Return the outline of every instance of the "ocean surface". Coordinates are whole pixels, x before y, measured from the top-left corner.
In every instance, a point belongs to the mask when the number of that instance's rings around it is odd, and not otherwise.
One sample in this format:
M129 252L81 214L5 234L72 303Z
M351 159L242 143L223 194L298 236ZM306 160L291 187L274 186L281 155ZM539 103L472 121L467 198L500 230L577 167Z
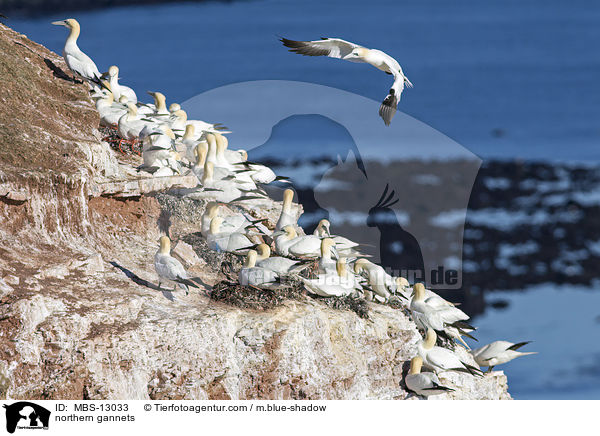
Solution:
M144 91L162 91L168 102L185 102L190 112L200 110L204 121L222 122L233 130L229 140L234 148L255 148L246 128L268 108L284 102L292 117L274 122L273 129L249 156L254 159L296 162L277 172L299 180L314 173L321 192L331 192L343 185L326 185L318 158L345 159L348 150L382 162L425 154L445 159L444 147L423 149L424 141L392 146L380 136L409 126L453 147L457 146L482 160L573 162L600 169L600 2L592 0L543 0L371 1L260 0L219 3L189 3L116 8L36 18L5 20L6 24L60 54L67 30L49 23L72 15L83 25L79 45L104 72L113 64L120 66L121 82L135 89L142 101L151 101ZM521 291L485 289L486 311L474 319L480 344L502 339L514 342L533 340L525 349L540 352L500 366L509 377L510 392L518 399L600 399L600 285L565 284L552 270L547 283L522 286ZM530 274L521 264L543 254L548 265L554 265L542 243L549 223L562 223L566 207L585 206L582 213L598 213L597 190L582 186L576 174L562 187L560 177L528 176L529 186L508 182L502 174L484 179L490 190L499 189L516 198L515 187L529 192L522 203L484 204L469 210L470 223L504 232L531 231L536 242L523 238L522 244L493 242L497 268L519 281ZM391 128L386 128L376 113L393 80L371 66L290 54L278 40L279 35L299 40L338 37L385 51L396 58L415 87L405 91ZM599 238L593 219L587 219L590 228L582 235L567 228L564 247L560 242L562 232L554 232L557 268L582 276L590 253L600 257ZM302 109L294 116L296 97L285 80L335 88L320 95L304 94L303 100L315 99L318 107L339 105L347 113L360 113L361 131ZM264 81L264 96L242 91L220 94L214 89L242 82ZM440 228L452 228L464 221L465 211L449 208L432 223ZM434 187L441 182L440 173L414 175L417 184ZM228 96L197 107L189 102L202 93ZM411 214L396 211L399 223L410 222ZM325 88L306 87L317 94ZM335 216L350 217L345 210ZM579 245L588 251L580 256Z

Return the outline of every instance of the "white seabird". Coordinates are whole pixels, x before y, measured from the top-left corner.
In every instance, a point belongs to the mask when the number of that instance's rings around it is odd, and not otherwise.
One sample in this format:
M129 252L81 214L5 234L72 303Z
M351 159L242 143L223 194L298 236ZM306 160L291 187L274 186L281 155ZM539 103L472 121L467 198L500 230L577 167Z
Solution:
M442 386L436 374L432 372L421 373L421 369L423 362L422 358L419 356L415 356L411 361L409 373L405 376L405 383L408 389L414 392L418 395L426 397L446 393L450 391L454 391L454 389L448 387Z
M379 113L386 125L389 125L397 109L401 94L405 85L412 88L412 84L404 74L400 65L395 59L382 51L375 49L369 49L348 41L337 38L324 38L314 41L297 41L281 38L280 41L293 52L307 56L326 56L354 62L367 63L394 77L394 82L388 94L380 106Z
M239 272L238 279L240 284L244 286L251 286L269 289L277 289L280 284L278 274L274 271L264 268L256 266L257 252L254 250L249 250L244 265Z
M474 339L469 333L475 329L465 322L469 319L469 316L442 298L432 292L433 295L426 298L426 287L421 283L416 283L413 287L414 295L410 303L410 309L413 320L417 326L425 330L430 327L437 332L451 338L458 339L465 347L469 348L460 335L464 335Z
M80 26L76 19L70 18L64 20L52 22L52 24L67 27L70 31L65 43L63 51L63 56L68 67L78 76L101 87L101 75L92 59L80 50L77 44L77 40L80 34Z
M223 218L217 215L212 220L206 238L209 248L219 252L232 252L238 254L246 254L255 244L246 234L239 232L235 232L221 231L221 225L223 221Z
M292 211L292 204L294 195L294 191L288 188L284 191L283 196L283 204L281 213L279 218L276 224L275 230L282 230L286 226L290 225L293 226L297 225L297 220Z
M189 286L199 288L198 285L189 279L188 275L183 266L179 261L170 255L170 239L166 236L161 236L159 240L160 244L160 248L155 255L154 260L155 269L159 277L159 287L161 286L162 280L173 284L173 292L179 286L185 290L187 295L189 291Z
M449 350L435 345L437 336L433 329L428 328L425 339L421 340L417 345L417 353L423 360L424 365L437 373L441 372L450 371L466 372L475 375L481 375L482 373L480 369L461 361L458 356Z
M383 299L386 300L390 297L390 289L394 283L394 278L385 272L384 268L369 261L363 258L356 260L354 267L354 272L359 275L362 271L366 273L368 282L374 292Z
M506 341L496 341L482 347L470 351L478 365L483 366L488 366L488 372L492 371L494 366L508 362L518 357L533 354L537 354L537 352L524 352L516 351L521 347L530 343L531 341L517 343L513 343Z
M117 66L113 65L114 66L109 67L108 76L109 74L109 82L110 88L113 94L115 99L120 100L121 96L127 97L128 102L137 103L137 96L135 92L129 87L119 84L119 70Z
M284 256L293 256L299 258L315 258L320 256L321 250L321 239L313 235L298 236L298 235L294 227L290 225L286 225L283 229L275 232L271 235L275 238L275 247L277 252Z
M325 297L338 296L345 296L355 294L359 289L355 277L348 273L345 267L345 259L338 259L336 266L336 271L332 274L320 273L316 279L308 279L301 277L300 278L309 292Z
M348 255L359 254L354 249L361 245L344 237L336 235L331 235L330 230L330 223L327 219L323 219L319 221L319 222L313 233L313 234L322 238L327 237L332 238L335 243L335 247L338 252L342 254Z
M298 272L307 266L303 264L300 261L278 256L271 256L271 248L266 244L262 243L257 246L256 249L258 255L257 260L257 266L274 271L281 274L288 274Z
M319 273L330 275L337 274L336 260L332 259L332 255L335 244L333 239L329 238L322 238L321 241L321 254L318 267Z

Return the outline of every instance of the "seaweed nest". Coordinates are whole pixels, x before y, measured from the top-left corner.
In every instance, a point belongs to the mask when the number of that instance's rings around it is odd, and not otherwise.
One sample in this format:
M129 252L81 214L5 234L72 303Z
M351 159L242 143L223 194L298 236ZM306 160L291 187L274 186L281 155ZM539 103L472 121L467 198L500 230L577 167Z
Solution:
M225 280L215 284L210 294L210 298L215 301L219 301L237 307L247 309L265 310L280 306L287 300L303 300L306 296L304 289L296 286L287 286L274 290L264 289L251 286L243 286L236 282Z
M118 134L117 128L113 127L100 126L98 130L100 131L103 136L102 140L108 143L111 148L124 154L136 154L140 157L142 154L142 144L138 141L127 141L122 139Z
M225 265L232 273L236 273L242 268L244 256L226 252L218 252L210 248L201 233L201 232L186 234L182 239L187 244L191 245L195 253L209 265L213 271L221 271Z
M312 296L311 297L331 308L337 310L348 310L358 314L356 315L363 319L369 319L368 303L363 297L343 296L339 297L335 296L330 297Z

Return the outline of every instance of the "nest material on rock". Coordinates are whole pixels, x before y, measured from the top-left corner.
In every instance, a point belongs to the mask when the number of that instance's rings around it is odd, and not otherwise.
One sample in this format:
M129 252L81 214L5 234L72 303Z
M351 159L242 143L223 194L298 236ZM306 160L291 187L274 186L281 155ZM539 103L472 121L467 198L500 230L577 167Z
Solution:
M228 280L224 280L214 285L210 295L211 300L223 302L233 306L246 309L267 310L281 305L288 300L301 300L305 299L305 292L303 288L299 288L295 286L284 286L279 289L275 290L264 289L251 286L243 286L238 283Z
M142 144L138 141L127 141L123 140L118 134L117 128L113 127L100 126L98 130L100 131L103 136L102 140L108 143L112 149L128 155L135 154L141 157L142 153Z

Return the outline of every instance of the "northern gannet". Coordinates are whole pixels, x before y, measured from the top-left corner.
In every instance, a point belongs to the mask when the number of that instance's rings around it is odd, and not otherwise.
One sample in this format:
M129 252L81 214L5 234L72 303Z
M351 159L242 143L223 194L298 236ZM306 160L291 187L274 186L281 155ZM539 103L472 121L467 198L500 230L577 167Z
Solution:
M208 142L204 139L199 140L195 138L195 129L193 124L187 124L183 137L181 139L181 145L185 148L184 153L185 157L191 162L196 161L197 157L196 150L197 152L197 147L201 145L208 150Z
M212 249L219 252L230 252L238 254L246 254L255 244L246 234L238 232L221 231L221 225L223 221L223 218L219 216L215 216L212 220L206 238L208 246Z
M494 366L505 363L521 356L536 354L538 352L522 352L516 351L521 347L530 343L531 341L517 343L513 343L506 341L496 341L482 347L470 351L478 365L483 366L488 366L488 372L492 371Z
M336 260L332 259L332 250L335 246L333 239L329 238L322 238L321 241L321 254L318 267L319 273L324 274L337 274Z
M394 82L388 94L380 106L379 113L386 125L389 125L397 109L401 94L405 86L412 87L413 85L404 74L400 65L395 59L382 51L375 49L369 49L345 40L337 38L324 38L314 41L297 41L281 38L280 41L293 52L307 56L326 56L354 62L367 63L394 77Z
M359 289L355 277L349 274L345 268L345 259L343 260L338 259L335 272L331 274L320 273L316 279L308 279L300 277L309 292L325 297L336 296L343 296L355 294Z
M322 238L327 237L332 238L335 243L335 247L338 252L347 255L358 254L354 249L360 245L344 237L335 235L331 235L330 230L330 223L327 219L323 219L319 221L319 222L313 233L313 234Z
M174 137L173 133L169 127L165 125L155 126L151 127L147 125L140 131L139 139L142 143L142 152L143 164L141 168L149 172L158 177L163 176L168 176L180 173L179 156L173 149L173 141Z
M292 211L292 203L294 195L294 191L290 189L286 189L283 194L283 201L282 210L279 218L276 224L275 230L280 230L289 225L293 226L297 225L297 219Z
M119 136L124 140L131 141L137 140L139 137L141 132L148 123L140 119L137 112L137 106L130 102L126 104L128 108L128 112L119 118L117 127Z
M182 264L176 259L170 255L170 239L166 236L161 236L159 240L160 244L160 248L155 255L154 260L155 269L159 277L159 282L158 286L160 287L163 280L173 284L173 292L178 286L186 291L186 295L189 291L189 286L199 288L199 286L190 279Z
M96 107L99 113L100 117L100 124L103 126L116 126L119 120L122 116L128 112L127 106L117 102L116 104L114 101L114 97L112 93L107 93L104 97L100 98L96 101Z
M278 274L274 271L264 268L256 266L257 252L254 250L249 250L245 261L244 265L239 272L238 279L240 284L244 286L251 286L269 289L277 289L280 284Z
M250 226L263 220L250 221L242 215L240 214L233 215L221 216L222 220L220 224L220 232L225 233L241 232ZM201 231L203 235L207 235L210 229L211 220L217 216L221 205L217 202L208 202L201 220Z
M78 76L101 87L101 75L92 59L80 50L77 44L77 40L80 33L80 26L76 19L70 18L64 20L52 22L53 25L57 25L67 27L70 31L69 35L66 40L63 51L63 56L68 67Z
M280 274L288 274L298 272L307 266L303 264L300 261L278 256L271 257L271 248L266 244L262 243L257 246L256 249L258 255L257 260L257 265L264 268L274 271Z
M207 159L204 168L201 183L201 189L189 194L190 198L211 198L217 201L228 203L243 201L258 200L266 199L266 194L255 190L246 189L242 183L238 183L233 177L229 178L218 179L214 177L216 171L213 163Z
M445 348L439 347L435 345L437 339L437 335L433 329L427 328L426 337L417 344L417 349L418 355L422 358L424 365L437 373L447 371L467 372L473 375L481 375L482 373L480 369L461 361L453 352Z
M469 333L475 329L464 321L470 318L462 311L432 292L433 295L426 297L426 287L421 283L417 283L413 286L414 294L410 304L410 309L413 320L417 326L425 330L431 328L440 334L444 334L450 338L458 339L465 347L469 348L462 338L461 334L474 339Z
M225 136L220 132L213 132L218 143L222 143L223 152L225 157L230 164L239 164L248 161L248 153L244 150L229 150L228 147L229 142L226 136Z
M196 159L194 164L192 166L192 170L198 179L201 182L204 172L204 167L206 162L207 152L207 147L205 146L197 145L194 151L194 154Z
M415 356L411 361L409 373L405 376L405 383L408 389L414 392L418 395L426 397L446 393L450 391L454 391L454 389L448 387L442 386L436 374L432 372L421 373L423 361L420 356Z
M299 236L293 226L287 225L281 230L275 232L271 235L275 238L275 247L277 252L284 256L293 256L299 258L315 258L320 256L321 250L321 239L313 235Z
M147 91L148 94L153 97L154 103L152 104L144 104L138 103L140 107L138 110L139 114L143 115L148 118L152 118L153 121L162 122L167 122L170 114L166 106L166 98L163 93L157 92Z
M387 300L390 296L390 289L395 279L385 272L384 268L365 259L362 258L357 260L354 265L354 272L357 274L366 273L367 280L372 290L381 298Z
M114 95L115 99L119 100L123 96L127 97L128 102L137 103L137 97L133 89L118 83L119 77L119 70L117 66L114 65L110 67L108 72L110 88Z

